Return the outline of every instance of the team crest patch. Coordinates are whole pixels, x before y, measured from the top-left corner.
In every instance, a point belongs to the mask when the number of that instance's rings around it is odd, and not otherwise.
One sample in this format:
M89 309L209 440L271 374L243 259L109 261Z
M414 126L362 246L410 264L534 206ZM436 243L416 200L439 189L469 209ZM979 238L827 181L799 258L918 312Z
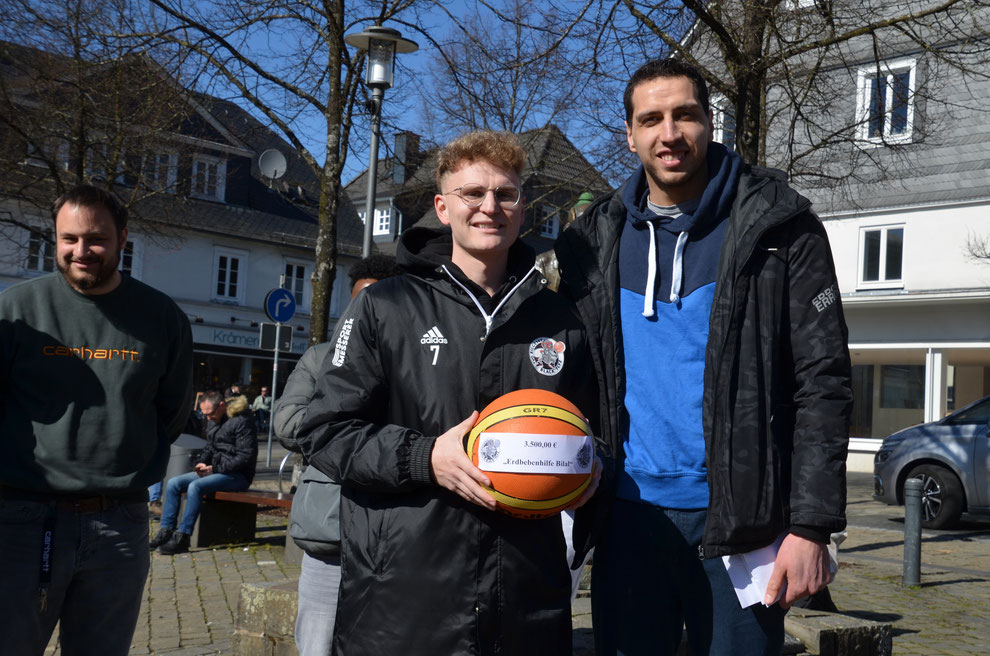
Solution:
M534 340L529 347L529 353L530 361L538 372L546 376L554 376L560 372L564 364L564 353L567 347L563 342L544 337Z

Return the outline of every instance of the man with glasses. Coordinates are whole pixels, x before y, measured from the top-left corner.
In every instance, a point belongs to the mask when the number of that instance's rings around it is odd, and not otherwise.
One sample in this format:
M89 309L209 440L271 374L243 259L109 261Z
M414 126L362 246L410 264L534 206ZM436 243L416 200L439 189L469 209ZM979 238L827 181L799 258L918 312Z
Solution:
M484 406L508 391L534 387L559 393L587 412L595 409L595 383L586 336L575 312L565 299L546 288L546 280L534 267L535 253L518 239L524 213L520 174L527 157L513 135L485 131L467 134L442 148L437 157L435 211L446 229L413 228L404 233L396 256L405 273L377 283L355 298L339 323L298 439L312 464L341 484L342 579L334 640L335 654L458 654L569 655L571 651L570 580L559 516L526 521L496 513L488 477L471 463L464 450L464 438ZM532 356L535 347L550 339L557 345L552 363ZM596 479L579 503L593 494L600 465L596 465Z

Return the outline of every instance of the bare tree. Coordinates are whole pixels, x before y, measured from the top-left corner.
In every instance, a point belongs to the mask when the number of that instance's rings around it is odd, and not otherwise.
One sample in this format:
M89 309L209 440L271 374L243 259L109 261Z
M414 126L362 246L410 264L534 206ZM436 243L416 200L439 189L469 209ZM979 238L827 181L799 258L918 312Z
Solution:
M677 56L697 66L708 80L727 140L749 162L782 167L802 185L845 195L847 201L860 184L886 180L909 160L910 144L898 140L871 123L876 117L857 108L855 93L878 93L864 87L856 72L872 66L874 79L889 73L886 62L901 55L924 60L908 90L895 90L894 106L914 105L926 120L915 122L914 144L938 133L942 122L959 113L978 110L982 101L976 96L955 106L942 94L948 71L971 82L987 76L988 0L727 0L719 3L700 0L590 0L580 3L550 0L543 13L577 17L557 30L555 44L566 41L569 53L581 53L581 57L568 57L571 78L581 87L580 123L603 136L598 147L603 151L625 149L620 99L625 81L639 65L654 57ZM614 168L604 169L614 181L630 160L616 157Z
M495 129L518 133L553 123L566 131L581 92L568 71L566 45L554 46L560 32L559 17L544 14L533 0L509 0L501 12L476 4L472 13L463 18L435 48L426 73L418 78L416 85L423 107L423 114L428 133L435 141L443 141L446 134L476 129Z
M194 54L209 72L198 81L203 91L247 103L292 145L315 174L319 184L318 219L309 343L314 344L327 340L330 304L337 263L337 218L343 198L341 178L348 154L352 126L361 114L354 112L364 88L360 85L364 62L364 54L347 48L342 37L359 25L378 24L399 17L414 0L337 0L286 2L279 0L205 0L193 4L179 0L145 0L149 8L145 36L161 38Z
M0 0L0 132L4 136L0 150L0 172L4 177L4 196L32 213L43 215L55 196L82 180L115 189L134 210L150 196L173 191L174 180L161 175L151 155L166 146L175 153L182 145L169 141L176 127L191 111L185 91L174 79L185 70L181 52L153 48L143 40L118 38L119 32L130 31L132 16L125 1L69 0ZM38 226L22 221L20 213L6 212L0 222L36 232ZM150 236L166 236L165 228L160 223L143 225ZM5 230L5 237L24 233Z

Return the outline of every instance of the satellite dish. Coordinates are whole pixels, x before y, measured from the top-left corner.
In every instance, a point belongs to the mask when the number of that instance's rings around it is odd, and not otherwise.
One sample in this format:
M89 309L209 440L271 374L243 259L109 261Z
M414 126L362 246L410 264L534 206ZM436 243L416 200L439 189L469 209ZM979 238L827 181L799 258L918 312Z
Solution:
M279 151L275 149L269 149L260 154L258 163L261 174L273 181L282 177L286 171L287 163L285 156Z

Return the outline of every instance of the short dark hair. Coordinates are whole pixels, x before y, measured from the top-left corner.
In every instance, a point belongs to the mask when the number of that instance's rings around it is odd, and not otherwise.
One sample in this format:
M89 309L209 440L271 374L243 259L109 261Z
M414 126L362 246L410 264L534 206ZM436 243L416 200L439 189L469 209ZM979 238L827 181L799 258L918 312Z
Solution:
M401 273L394 257L383 254L373 254L365 258L360 260L350 267L348 271L348 276L352 288L360 279L370 279L381 280Z
M90 208L102 206L109 212L114 222L118 234L126 228L128 220L128 213L127 209L117 196L111 191L88 184L79 184L61 195L52 205L51 212L53 222L57 222L57 215L65 204Z
M696 96L706 115L710 110L710 102L707 84L701 72L695 67L681 60L673 58L651 60L641 66L632 76L626 86L623 99L625 112L626 122L631 122L633 113L632 96L635 88L641 84L657 78L686 77L692 81L695 87Z
M223 395L218 391L214 389L215 390L209 390L205 392L200 396L199 403L208 402L215 407L226 400Z

